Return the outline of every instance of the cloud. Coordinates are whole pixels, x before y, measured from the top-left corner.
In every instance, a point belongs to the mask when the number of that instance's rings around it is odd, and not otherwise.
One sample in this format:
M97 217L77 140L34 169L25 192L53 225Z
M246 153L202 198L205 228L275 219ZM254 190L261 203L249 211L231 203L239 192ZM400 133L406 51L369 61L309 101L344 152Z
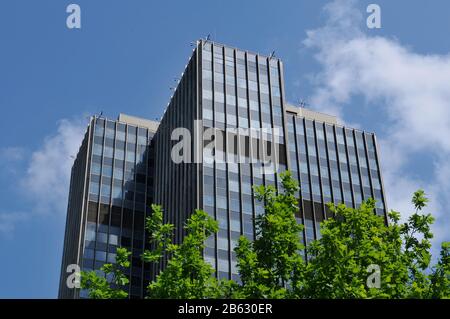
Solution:
M433 228L437 241L450 240L450 217L444 211L450 204L448 196L450 175L450 112L450 55L424 54L415 53L397 40L380 36L372 36L365 33L365 21L354 0L336 0L323 7L327 18L324 26L307 32L303 45L314 52L322 71L313 77L314 92L309 100L315 109L340 115L344 121L348 120L348 111L355 108L355 99L360 98L366 101L366 108L370 106L370 114L378 114L372 120L377 122L382 167L389 208L400 210L404 215L413 210L410 200L413 191L422 186L431 197L431 202L428 210L434 214L437 220Z
M86 122L77 119L73 120L63 119L58 122L56 133L46 137L40 147L30 155L25 173L23 173L18 184L19 188L18 190L22 197L20 201L27 201L27 206L32 208L29 211L17 213L11 212L4 212L0 213L0 233L9 234L13 232L15 225L19 222L38 216L62 214L66 212L71 169L73 162L73 158L77 153L86 129ZM2 150L2 154L8 154L10 160L15 159L24 159L25 155L21 148L10 148Z
M58 125L57 134L46 137L41 148L33 153L24 178L22 181L22 186L27 192L37 207L40 212L44 212L52 213L64 211L67 206L67 198L70 179L71 168L73 164L73 157L76 156L86 129L86 125L81 121L72 121L65 119L59 121Z

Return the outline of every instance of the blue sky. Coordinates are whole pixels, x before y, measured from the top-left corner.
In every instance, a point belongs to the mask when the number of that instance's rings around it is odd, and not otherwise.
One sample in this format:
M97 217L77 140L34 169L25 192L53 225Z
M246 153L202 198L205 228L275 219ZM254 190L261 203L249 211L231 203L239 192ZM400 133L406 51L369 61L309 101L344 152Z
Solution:
M210 34L215 41L264 54L274 51L284 62L287 99L294 102L305 98L313 108L338 114L343 122L376 132L380 143L389 207L410 212L410 192L422 186L433 197L429 209L439 219L435 226L436 242L450 239L450 216L442 209L448 204L450 143L446 137L450 136L450 26L448 1L335 1L97 1L5 0L0 3L0 124L3 133L0 137L0 226L1 272L0 298L55 298L57 294L65 219L68 181L71 159L79 144L79 138L85 128L86 116L103 111L106 116L114 118L121 112L153 119L160 117L169 99L174 80L182 72L192 50L190 42ZM69 30L66 26L66 6L72 2L81 5L82 30ZM382 29L368 30L365 24L368 3L378 3L382 11Z

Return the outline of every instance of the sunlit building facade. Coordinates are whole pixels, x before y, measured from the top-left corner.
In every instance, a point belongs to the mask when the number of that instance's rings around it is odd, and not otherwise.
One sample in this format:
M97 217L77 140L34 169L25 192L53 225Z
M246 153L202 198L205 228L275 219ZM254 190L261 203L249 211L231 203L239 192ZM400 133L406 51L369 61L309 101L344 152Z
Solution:
M145 232L143 226L144 217L150 213L149 204L154 203L162 205L165 221L175 225L175 242L181 242L185 234L183 226L196 208L202 208L219 222L219 232L207 240L203 256L216 270L215 275L219 278L239 280L234 249L241 234L252 240L255 235L254 218L264 211L263 204L254 197L252 185L272 185L280 190L279 173L289 169L300 185L297 221L305 225L302 241L307 243L320 236L320 222L330 216L326 203L343 203L354 208L370 196L378 201L375 213L386 216L386 208L375 134L340 126L335 117L291 105L285 101L283 62L273 55L266 56L211 42L199 40L159 123L142 120L143 126L127 124L128 117L118 121L92 120L73 169L67 223L60 294L62 298L77 297L64 288L64 267L71 263L79 263L84 270L97 269L105 262L114 261L114 251L118 244L132 249L133 257L129 289L131 297L142 297L147 281L155 276L167 261L163 260L158 267L151 268L142 264L139 257L144 247ZM184 128L190 134L188 147L182 150L184 161L174 160L174 147L183 139L173 132L178 128ZM262 154L271 154L271 165L267 165ZM215 137L204 135L209 129L215 129ZM214 141L214 152L210 153L205 150ZM252 131L267 133L253 136ZM218 135L223 137L222 143L218 143Z
M305 225L303 239L305 243L320 236L320 222L329 215L327 202L344 203L355 208L364 199L372 197L377 200L377 213L384 215L386 207L374 134L340 126L335 117L292 106L285 102L283 62L274 56L265 56L207 41L198 41L195 49L161 121L161 126L168 129L158 131L155 136L155 156L158 169L155 178L155 201L164 206L167 220L177 226L177 239L181 240L183 234L182 225L197 206L205 210L219 222L219 232L206 242L204 258L214 266L217 277L239 280L234 249L241 235L254 239L254 217L263 212L263 205L255 199L251 185L272 185L279 188L279 173L289 168L301 185L299 210L297 220ZM180 126L188 128L193 136L200 135L209 128L227 132L222 147L216 147L213 159L208 159L204 149L197 154L200 159L199 163L174 163L170 153L177 141L171 139L171 131ZM266 170L258 159L260 148L273 153L277 168L276 173ZM267 137L255 141L249 133L242 132L232 133L236 129L273 129ZM238 148L228 147L231 140L237 140ZM194 155L197 151L193 144L190 152ZM201 126L194 125L194 120L201 120ZM209 141L202 140L199 144L205 146ZM226 161L217 161L218 157Z
M336 204L344 203L349 207L358 207L362 201L373 197L376 201L376 213L386 218L386 206L381 177L376 144L376 138L374 134L337 125L336 119L330 116L286 105L286 123L288 134L288 156L289 168L301 187L298 195L301 200L298 218L300 222L304 224L304 242L308 243L312 240L320 236L320 222L331 215L326 204L331 202Z

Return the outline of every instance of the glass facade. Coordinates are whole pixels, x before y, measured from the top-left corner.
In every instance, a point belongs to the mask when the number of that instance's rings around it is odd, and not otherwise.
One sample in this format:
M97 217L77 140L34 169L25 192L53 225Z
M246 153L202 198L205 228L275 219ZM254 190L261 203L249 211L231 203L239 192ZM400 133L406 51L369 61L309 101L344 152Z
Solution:
M211 128L233 132L233 128L269 129L267 139L261 146L276 151L276 161L280 171L287 169L286 164L281 88L282 63L277 59L272 59L251 53L208 42L201 42L199 48L202 94L200 102L201 112L204 129ZM254 217L263 211L263 206L254 197L252 186L264 184L277 186L277 178L275 174L264 173L264 169L257 159L260 139L253 140L252 136L238 130L237 134L222 134L225 138L224 145L228 145L232 139L237 139L237 145L244 145L243 150L224 147L215 149L216 161L203 161L202 168L202 207L219 221L219 233L206 241L205 258L216 268L218 277L239 280L234 249L240 236L243 235L250 239L254 238ZM278 128L278 135L272 134L272 128ZM223 163L216 160L220 157L226 159Z
M307 243L320 236L320 222L330 216L326 202L343 203L355 208L364 200L373 196L377 201L376 214L386 215L386 206L374 134L340 126L331 117L308 111L309 117L284 101L283 63L275 57L268 57L206 41L198 42L156 130L116 121L93 119L72 171L63 265L78 263L86 270L98 269L106 262L115 262L115 248L125 246L133 252L129 291L131 297L141 297L149 279L153 278L165 266L166 258L157 267L143 266L140 257L146 242L144 227L145 216L150 213L150 203L162 204L165 221L175 225L175 242L180 243L185 235L183 227L195 208L202 208L219 222L219 231L205 242L204 257L216 269L216 277L239 280L234 249L241 235L254 239L254 218L264 211L263 204L255 199L252 185L271 185L280 190L279 172L290 169L300 185L297 221L305 225L302 242ZM182 150L190 157L188 161L175 162L172 157L172 149L179 141L173 139L172 134L176 128L187 129L191 136L188 149ZM74 297L64 288L65 280L62 271L60 294L62 298ZM264 162L264 154L271 154L276 169ZM214 138L202 140L201 135L214 128ZM206 146L214 141L214 152L209 153ZM253 131L264 131L266 135L252 135ZM218 136L223 137L222 143L218 143Z
M376 213L384 217L386 213L385 201L381 185L381 177L376 152L376 144L374 134L361 131L319 121L306 119L288 111L286 114L288 135L289 165L294 177L299 181L300 189L299 196L300 200L299 219L305 226L304 239L306 243L320 236L320 223L326 218L331 216L326 204L331 202L336 204L343 203L350 207L358 207L364 199L373 198L377 201Z
M276 174L265 171L258 162L250 161L247 157L255 156L257 143L244 140L249 137L244 135L232 136L225 134L225 146L232 137L242 141L245 149L235 152L215 147L215 161L203 161L201 172L202 183L200 196L202 208L213 216L219 223L219 232L206 241L205 258L214 266L218 277L239 280L234 249L241 234L252 240L254 236L254 217L264 211L263 205L254 198L252 185L272 185L280 189L278 174L289 168L300 184L298 222L304 224L303 242L307 243L320 236L320 222L331 215L326 204L330 202L343 203L351 207L357 207L362 201L371 197L377 200L376 214L386 215L385 201L382 189L374 134L342 127L333 122L328 123L289 112L284 100L283 67L280 60L209 42L201 42L198 48L201 78L200 117L203 121L204 129L211 128L222 130L233 128L274 129L262 147L275 148L277 168ZM223 163L218 161L221 157L227 160Z
M74 169L81 158L85 158L85 166L72 170L72 180L77 175L85 175L85 185L81 184L75 189L71 184L70 198L74 197L81 193L84 199L83 208L76 207L84 212L81 216L74 214L69 203L68 218L80 218L79 227L80 238L79 243L78 261L73 263L79 264L83 271L99 270L104 263L115 263L117 247L125 247L132 252L131 266L127 274L131 280L128 289L131 298L142 298L150 278L151 272L149 265L143 265L141 258L146 242L144 230L145 218L150 212L150 205L153 201L154 155L152 141L154 131L148 128L117 121L112 121L101 118L93 118L89 126L87 135L74 165ZM78 291L70 291L64 287L65 282L61 282L60 293L61 297L69 297L72 293L76 298ZM78 293L81 298L87 297L87 292L82 290ZM66 225L66 243L72 235L68 234L70 230ZM65 256L63 260L63 269L65 263L70 264Z

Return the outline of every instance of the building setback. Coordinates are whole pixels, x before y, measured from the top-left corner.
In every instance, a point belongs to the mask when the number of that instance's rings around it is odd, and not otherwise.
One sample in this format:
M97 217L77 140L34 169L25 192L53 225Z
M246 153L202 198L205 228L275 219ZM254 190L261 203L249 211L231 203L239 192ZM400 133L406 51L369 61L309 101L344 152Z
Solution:
M65 266L71 263L81 264L84 269L96 269L108 259L110 246L122 245L133 249L133 265L131 272L130 296L142 297L145 283L157 273L158 269L142 265L139 259L145 235L141 223L145 215L150 213L148 206L152 202L163 205L165 221L175 224L175 241L180 243L184 235L183 226L196 207L205 210L219 222L219 232L207 240L203 257L215 267L217 277L239 280L234 249L241 234L251 239L255 237L253 219L265 209L254 197L251 185L272 185L280 189L279 172L289 169L300 184L298 222L304 224L303 241L307 243L320 235L319 223L329 216L326 202L345 203L353 208L369 197L377 199L376 213L386 216L386 204L383 190L375 134L338 125L335 117L292 106L285 101L283 62L277 58L265 56L207 41L200 40L197 44L159 124L143 120L148 128L140 128L137 135L146 133L146 153L143 144L133 140L129 146L138 153L147 156L140 161L117 163L125 175L123 182L124 198L120 203L115 201L115 160L109 149L106 157L105 147L115 148L110 137L98 137L93 128L103 124L107 126L131 125L120 122L112 122L94 118L91 122L72 171L60 293L61 298L79 297L65 287ZM186 152L198 161L175 163L172 158L172 151L178 140L172 140L173 130L182 127L191 133L192 141L199 141L202 147L209 142L199 140L205 129L213 128L221 132L226 131L224 145L215 149L215 154L226 155L226 162L206 161L210 157L192 142ZM104 176L103 169L93 178L91 166L101 161L109 167L113 165L113 176ZM277 170L273 172L260 163L260 151L273 155ZM118 236L116 245L99 244L99 232ZM265 137L257 137L245 132L247 128L277 129ZM122 224L112 223L114 207L120 207ZM95 182L102 187L97 191L100 196L91 198L90 184ZM102 145L103 157L93 157L93 145ZM133 196L127 196L127 177L133 178L130 183L134 188ZM98 219L89 218L89 209L92 205ZM101 218L107 211L109 232ZM109 191L111 200L107 203L102 203L102 194L106 196ZM124 216L132 216L133 224L123 223ZM132 162L135 166L133 175L126 173ZM229 147L235 142L243 147ZM109 210L102 210L103 205L109 205ZM145 184L145 196L140 188ZM93 203L101 203L98 208ZM102 186L110 185L111 189Z
M153 201L153 189L154 163L151 141L158 127L158 123L121 114L116 122L96 117L91 118L88 128L72 169L64 245L59 292L59 298L72 298L87 297L86 292L68 288L66 282L68 277L67 266L73 264L79 265L85 271L99 269L105 263L115 262L116 248L120 246L127 247L132 253L132 263L129 274L130 282L128 290L132 298L142 298L150 277L150 265L144 266L140 258L146 241L144 230L145 216L151 212L149 206Z

